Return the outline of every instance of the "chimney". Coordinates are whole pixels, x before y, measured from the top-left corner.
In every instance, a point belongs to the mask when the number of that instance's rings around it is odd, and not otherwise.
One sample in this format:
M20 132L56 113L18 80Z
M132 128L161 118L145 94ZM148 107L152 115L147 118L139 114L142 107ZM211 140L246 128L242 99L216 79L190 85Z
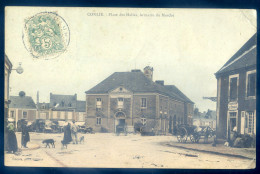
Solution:
M156 80L155 83L160 85L164 86L164 80Z
M141 72L141 70L139 69L135 69L131 70L131 72Z
M147 66L144 68L144 72L145 76L151 80L153 80L153 67Z

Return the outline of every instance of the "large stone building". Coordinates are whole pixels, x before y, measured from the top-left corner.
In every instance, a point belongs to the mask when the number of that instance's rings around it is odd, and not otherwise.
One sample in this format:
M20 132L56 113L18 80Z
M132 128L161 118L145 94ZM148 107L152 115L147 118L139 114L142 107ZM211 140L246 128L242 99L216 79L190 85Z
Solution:
M87 125L93 127L95 131L99 131L106 130L110 132L116 132L116 125L125 125L132 128L135 124L140 123L151 129L159 134L173 133L178 123L192 124L193 107L194 103L188 98L174 85L164 85L164 81L157 81L153 82L153 68L148 66L144 68L144 72L137 70L133 70L130 72L116 72L91 89L86 92L86 119Z
M256 133L256 47L257 35L255 34L233 55L215 75L217 79L217 136L220 138L230 138L230 132L234 130L242 134L250 134L252 135Z

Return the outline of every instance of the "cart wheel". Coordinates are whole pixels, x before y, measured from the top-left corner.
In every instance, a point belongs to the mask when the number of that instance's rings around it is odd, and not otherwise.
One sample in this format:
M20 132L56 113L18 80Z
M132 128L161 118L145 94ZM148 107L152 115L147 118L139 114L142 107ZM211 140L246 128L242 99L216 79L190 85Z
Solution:
M194 135L190 135L190 138L191 142L195 143L196 141L196 139Z
M187 130L183 127L181 127L178 132L177 138L178 142L183 142L184 144L187 140L187 134L188 136Z

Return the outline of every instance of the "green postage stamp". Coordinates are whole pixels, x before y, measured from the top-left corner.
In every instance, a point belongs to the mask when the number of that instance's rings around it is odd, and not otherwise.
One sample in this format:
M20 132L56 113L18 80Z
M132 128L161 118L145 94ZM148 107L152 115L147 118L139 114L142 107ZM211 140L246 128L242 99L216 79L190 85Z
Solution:
M25 24L24 28L23 37L24 44L26 48L31 54L35 58L41 58L48 59L57 57L64 52L69 44L70 37L69 28L65 20L57 14L53 12L43 12L35 15L30 18L25 20Z

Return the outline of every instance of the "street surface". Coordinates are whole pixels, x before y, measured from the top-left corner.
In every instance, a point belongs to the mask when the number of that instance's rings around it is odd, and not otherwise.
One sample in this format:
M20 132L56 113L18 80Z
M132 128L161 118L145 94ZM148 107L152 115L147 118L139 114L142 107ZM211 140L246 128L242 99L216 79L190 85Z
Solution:
M83 134L78 134L78 138L83 135L86 138L84 144L69 144L67 149L61 148L61 141L63 138L63 134L30 133L31 141L28 145L30 147L34 147L36 148L23 149L18 155L10 154L5 154L5 166L17 166L68 167L110 168L198 168L221 169L239 169L252 168L255 162L251 160L217 155L213 154L199 152L166 146L161 142L178 142L175 136L142 136L138 134L134 135L132 134L116 136L115 134L109 133ZM56 148L47 148L41 143L43 139L48 139L50 138L54 139L55 141ZM17 133L18 146L21 148L21 134Z

